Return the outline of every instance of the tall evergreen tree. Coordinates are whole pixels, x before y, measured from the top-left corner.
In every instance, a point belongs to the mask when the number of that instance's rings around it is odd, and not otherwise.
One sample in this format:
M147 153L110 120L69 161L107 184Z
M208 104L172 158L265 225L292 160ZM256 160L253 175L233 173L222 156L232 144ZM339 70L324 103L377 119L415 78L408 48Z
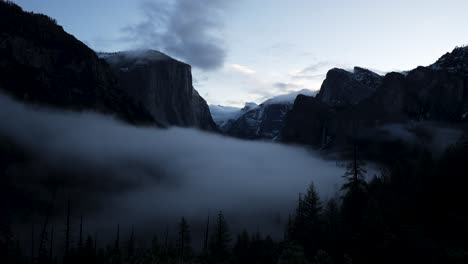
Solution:
M204 237L204 246L203 253L204 255L208 255L208 248L209 232L209 228L210 218L208 214L206 225Z
M250 238L247 230L243 230L243 232L237 236L237 239L234 246L233 251L234 256L236 264L237 263L246 263L250 260L249 259Z
M117 230L116 237L113 250L112 249L111 263L114 264L120 264L122 261L120 247L120 226L118 223L117 228Z
M34 263L35 261L35 237L34 222L31 227L31 263Z
M80 252L83 248L83 236L82 238L83 234L83 218L84 217L80 216L80 220L79 235L78 248L78 252Z
M63 261L65 264L68 263L68 259L70 254L70 209L70 198L68 198L67 205L67 217L66 221L65 240L64 253L64 257Z
M183 260L187 259L191 253L191 237L189 225L184 217L183 216L179 225L178 238L176 247L180 258Z
M353 145L353 157L352 161L347 164L347 169L343 177L346 181L342 188L343 190L352 191L352 192L357 191L361 191L365 188L366 184L364 177L367 172L364 167L365 165L363 161L359 159L358 154L358 150L357 145L355 142Z
M366 172L363 162L359 159L357 145L356 142L353 146L353 160L348 164L347 169L343 177L346 181L341 189L346 192L343 197L343 201L341 210L345 232L358 234L360 231L361 223L363 212L366 206L367 196L367 184L364 177Z
M303 199L302 202L302 213L304 216L304 220L306 223L306 225L310 225L314 224L319 221L319 219L322 209L322 207L319 195L316 191L313 183L311 183L308 188L306 194Z
M229 257L229 253L230 247L231 237L228 225L221 210L219 213L214 232L213 232L211 240L211 252L214 258L218 261L226 261Z
M84 263L95 263L96 259L96 253L94 249L94 243L93 239L91 235L88 235L88 236L85 243L84 242L83 254L83 258L82 258Z
M303 234L304 232L304 238L303 245L308 255L313 256L318 249L318 246L322 238L321 229L321 215L322 207L319 196L314 187L313 183L311 183L308 188L306 194L303 199L302 204L302 210L304 225Z
M305 238L305 232L304 234L305 227L305 223L303 206L304 206L302 195L303 194L299 194L296 210L294 217L292 231L291 237L291 241L294 241L303 245Z
M53 256L54 240L54 225L52 225L51 228L50 242L49 251L49 260L51 264L53 261Z
M135 253L135 244L134 231L134 227L132 224L132 227L130 237L128 242L127 253L128 259L130 260L134 257Z

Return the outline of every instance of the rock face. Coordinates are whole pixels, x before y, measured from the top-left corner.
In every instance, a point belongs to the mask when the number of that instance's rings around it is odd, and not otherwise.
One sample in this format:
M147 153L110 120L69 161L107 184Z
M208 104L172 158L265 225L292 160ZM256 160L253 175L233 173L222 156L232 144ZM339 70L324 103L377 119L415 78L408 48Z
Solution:
M216 125L220 130L221 132L225 132L231 122L232 123L235 119L236 121L238 117L243 114L243 109L235 107L224 106L218 105L209 105L209 108L214 121Z
M320 91L317 96L319 100L330 105L336 106L352 104L357 104L374 93L381 84L382 80L382 76L363 68L355 67L352 73L342 69L334 68L327 73L326 79L323 83Z
M176 60L162 53L155 51L148 50L146 51L139 51L98 54L110 64L114 73L118 78L120 86L132 99L137 104L150 113L153 118L164 125L170 125L188 127L195 127L207 130L216 130L216 126L211 116L207 103L192 86L191 66Z
M154 124L154 120L146 111L131 102L125 92L120 89L110 68L106 63L98 58L94 52L85 45L67 33L52 19L44 15L24 12L21 8L12 3L0 1L0 90L25 102L75 110L91 110L114 115L129 122Z
M248 110L244 109L241 116L229 123L228 127L224 127L225 133L231 136L247 139L270 139L277 140L282 128L284 124L284 120L288 111L292 108L292 104L286 103L276 103L274 104L262 104Z
M231 136L246 139L260 139L279 140L287 113L291 110L295 99L299 94L315 95L316 92L308 90L303 90L273 97L259 105L253 103L246 103L245 107L239 110L229 112L229 115L224 115L225 118L217 121L219 127L222 132ZM218 109L212 108L213 115L217 115L220 110L218 105Z
M457 124L467 122L468 112L468 48L455 48L452 53L446 54L433 65L426 67L419 67L405 74L393 72L381 77L369 71L358 68L352 73L337 69L330 70L316 98L309 98L301 95L297 98L292 109L286 119L286 123L282 132L282 139L287 142L309 144L319 147L342 146L352 138L368 136L371 131L383 126L396 123L405 124L425 121ZM364 73L357 76L356 72Z

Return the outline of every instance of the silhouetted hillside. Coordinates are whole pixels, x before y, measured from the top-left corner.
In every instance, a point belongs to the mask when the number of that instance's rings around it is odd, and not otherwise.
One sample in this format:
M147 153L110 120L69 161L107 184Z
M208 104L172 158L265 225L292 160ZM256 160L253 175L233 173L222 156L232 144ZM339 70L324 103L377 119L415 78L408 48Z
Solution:
M0 89L23 101L48 106L78 110L92 110L115 115L130 122L139 123L154 123L152 117L145 111L130 101L128 96L119 88L109 66L103 61L88 47L71 35L65 32L61 26L57 25L56 21L45 15L25 12L18 6L10 2L0 1Z

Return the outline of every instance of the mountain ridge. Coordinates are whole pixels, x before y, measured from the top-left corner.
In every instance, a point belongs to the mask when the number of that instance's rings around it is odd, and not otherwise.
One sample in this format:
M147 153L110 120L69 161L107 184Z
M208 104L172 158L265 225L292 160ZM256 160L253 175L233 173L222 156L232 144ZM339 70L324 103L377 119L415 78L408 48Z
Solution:
M466 48L456 48L451 52L444 55L435 63L427 67L420 66L406 73L391 72L382 77L377 78L378 82L357 83L351 79L350 74L334 69L330 70L316 98L298 97L286 119L286 123L282 132L282 139L286 142L311 145L322 148L344 146L351 143L357 137L372 134L374 130L378 129L386 124L411 124L425 122L439 122L462 125L466 120L468 109L468 63L468 53ZM343 98L352 98L357 100L340 100Z
M313 96L318 92L305 89L284 94L278 95L266 100L258 105L254 103L246 103L243 108L231 109L233 111L228 114L224 114L223 118L216 112L216 108L212 106L210 109L212 111L212 115L219 116L218 121L216 122L219 128L224 134L235 137L246 139L257 139L278 140L283 126L286 115L292 107L296 97L301 94L307 94Z
M134 124L155 125L161 127L172 126L194 127L215 132L216 127L211 117L206 102L192 86L191 65L176 60L158 51L137 51L114 53L97 53L67 32L53 19L46 15L27 12L12 2L0 1L0 90L23 102L52 108L79 111L94 111L115 116L119 119ZM139 75L137 79L127 78L132 75Z

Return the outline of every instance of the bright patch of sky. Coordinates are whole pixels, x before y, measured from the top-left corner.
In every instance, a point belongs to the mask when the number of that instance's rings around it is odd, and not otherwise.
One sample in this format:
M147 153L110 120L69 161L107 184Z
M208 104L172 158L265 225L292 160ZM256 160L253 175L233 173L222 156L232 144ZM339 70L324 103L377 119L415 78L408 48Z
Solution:
M97 51L115 51L136 48L135 43L139 40L144 47L161 49L169 55L193 64L194 86L210 104L241 106L245 102L259 103L272 96L305 89L318 90L328 69L335 67L350 68L356 65L380 72L411 69L419 65L429 65L442 55L457 46L468 44L468 37L466 33L468 0L395 0L391 1L377 0L245 0L235 1L213 0L158 0L140 1L118 0L82 0L78 1L50 0L46 1L30 0L14 0L27 11L41 12L55 18L69 32ZM154 32L158 25L169 28L171 32ZM161 13L163 18L155 27L154 17ZM199 43L194 32L204 37ZM156 12L149 13L150 6L156 7ZM156 40L140 37L153 35ZM195 56L204 52L208 53L206 57ZM173 11L163 13L165 6ZM130 36L128 30L138 33ZM148 35L142 33L149 30Z

